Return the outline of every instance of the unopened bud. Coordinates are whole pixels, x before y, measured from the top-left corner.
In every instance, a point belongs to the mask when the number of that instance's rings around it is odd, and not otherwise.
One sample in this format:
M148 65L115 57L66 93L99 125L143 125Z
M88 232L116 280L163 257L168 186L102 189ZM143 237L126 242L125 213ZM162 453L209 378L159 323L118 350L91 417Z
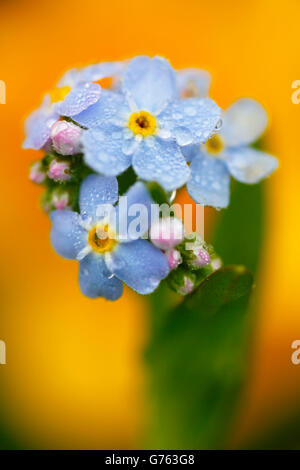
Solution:
M195 269L203 267L210 263L210 256L207 250L204 250L206 249L199 247L195 247L192 251L190 260L188 261L188 265Z
M221 258L217 257L213 259L212 258L211 265L214 271L219 269L221 268L223 264Z
M176 249L174 248L169 250L165 253L167 258L170 269L176 269L182 262L182 258L180 252Z
M45 212L49 212L53 210L63 210L72 209L73 199L74 201L72 188L64 189L60 187L54 188L56 189L50 188L43 194L41 203L42 207Z
M189 272L188 270L181 266L177 269L172 271L171 272L168 278L168 282L171 289L172 289L180 295L184 296L191 293L194 289L196 284L196 276L193 272Z
M70 166L69 162L64 161L60 161L56 159L54 159L50 164L48 172L48 177L53 180L57 182L61 182L70 180L71 179L70 170Z
M70 207L70 197L68 192L66 191L61 192L57 191L54 191L52 194L52 198L51 200L52 204L55 209L60 210L69 209Z
M164 218L157 219L152 225L150 229L150 238L153 244L157 247L163 250L169 250L180 243L184 240L185 232L184 227L182 223L178 218L172 217L162 217Z
M206 244L202 238L198 233L190 233L185 239L178 248L182 254L183 260L191 269L196 270L204 267L210 263L211 259L212 247Z
M194 290L195 284L193 280L188 276L184 276L182 285L178 288L177 292L181 295L184 296L189 294Z
M45 181L46 177L46 174L43 168L42 162L38 161L31 165L29 176L30 180L34 182L34 183L41 184Z
M50 197L50 193L48 189L42 196L41 201L41 205L44 211L48 213L49 212L53 209L51 206Z
M55 122L51 129L51 134L52 143L54 150L58 153L62 155L73 155L81 152L81 140L82 130L79 126L67 121L63 120Z

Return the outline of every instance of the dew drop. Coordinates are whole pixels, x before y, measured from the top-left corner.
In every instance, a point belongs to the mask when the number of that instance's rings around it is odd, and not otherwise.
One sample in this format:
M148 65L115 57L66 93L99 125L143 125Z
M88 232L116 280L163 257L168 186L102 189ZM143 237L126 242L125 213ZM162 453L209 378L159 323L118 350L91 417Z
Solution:
M219 119L219 120L216 125L215 128L216 131L219 131L222 127L223 123L222 119Z

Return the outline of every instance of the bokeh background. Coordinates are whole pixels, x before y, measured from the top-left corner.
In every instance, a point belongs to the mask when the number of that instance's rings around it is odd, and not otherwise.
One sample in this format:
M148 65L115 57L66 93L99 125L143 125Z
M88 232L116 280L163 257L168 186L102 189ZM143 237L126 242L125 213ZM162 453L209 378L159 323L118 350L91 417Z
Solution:
M39 156L33 151L22 151L23 121L27 114L38 105L44 92L51 89L65 69L79 64L127 58L138 54L163 55L177 68L196 66L208 69L213 77L211 95L222 108L241 96L250 96L260 101L270 113L270 123L267 135L268 150L279 157L280 168L266 183L267 208L262 257L257 280L256 321L246 386L234 427L227 437L228 447L242 447L277 432L291 422L293 439L300 443L297 415L300 389L300 367L291 363L291 342L300 338L299 239L300 106L291 103L292 82L300 78L299 59L300 55L299 26L300 4L298 0L201 1L197 0L106 1L44 0L0 0L0 77L7 85L7 103L0 106L1 156L1 230L0 235L1 257L0 284L1 298L0 337L7 345L7 365L0 365L0 448L136 448L139 444L141 433L147 419L146 374L140 355L148 338L149 324L147 305L141 297L126 289L122 299L114 303L86 299L79 293L76 264L59 258L49 244L49 221L39 208L40 190L28 181L28 165ZM214 216L208 213L208 232Z

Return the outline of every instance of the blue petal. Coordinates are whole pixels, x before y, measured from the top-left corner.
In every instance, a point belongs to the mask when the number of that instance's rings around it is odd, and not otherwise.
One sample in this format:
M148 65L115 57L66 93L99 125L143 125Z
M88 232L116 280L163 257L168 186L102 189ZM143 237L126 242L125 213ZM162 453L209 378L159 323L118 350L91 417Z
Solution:
M268 154L249 147L239 147L235 148L228 148L225 154L226 162L229 170L232 176L239 181L244 183L253 184L257 183L271 174L278 166L278 160L274 157Z
M187 189L190 196L198 203L205 206L212 206L216 208L224 208L228 206L229 202L230 180L230 175L225 163L218 158L205 156L199 153L199 155L193 159L190 166L192 174L190 179L187 184Z
M120 197L118 206L116 207L117 221L117 228L119 239L125 242L134 240L145 234L149 230L151 223L151 207L154 202L146 186L141 182L137 182L131 187L125 195ZM136 224L134 221L139 222L137 229Z
M236 101L225 111L223 119L223 124L221 132L227 146L232 146L247 145L254 142L262 135L266 128L268 119L266 112L262 106L256 100L244 98Z
M86 296L92 298L103 297L109 300L116 300L122 296L123 290L123 285L121 281L114 276L112 276L110 271L107 268L103 256L91 253L80 262L79 269L79 281L81 292Z
M204 98L208 96L209 86L210 88L211 79L210 75L207 71L195 68L188 68L177 71L177 84L179 91L179 93L183 98L192 97Z
M151 204L153 204L153 199L152 199L148 190L144 183L140 182L138 182L131 186L130 189L124 194L127 198L127 203L128 207L129 207L134 204L141 204L145 206L149 210L151 210Z
M208 98L201 99L193 98L189 98L175 101L168 106L163 113L158 116L159 124L163 130L169 130L176 139L179 145L186 145L194 143L201 143L206 141L213 134L221 116L221 111L214 101Z
M79 81L84 82L95 82L107 77L112 77L120 75L125 66L124 62L119 61L117 62L107 62L89 65L90 66L85 67L78 71L79 75Z
M50 216L52 223L51 233L50 236L52 245L56 252L61 256L68 259L76 259L79 253L87 244L87 233L81 224L81 218L78 213L66 210L58 210L51 212Z
M131 60L123 76L122 87L124 92L130 101L135 103L137 110L144 110L155 114L163 110L168 103L176 97L176 76L174 71L167 60L160 57L150 58L146 56L140 56Z
M64 116L72 116L76 115L85 110L90 106L94 104L99 100L101 93L101 88L98 84L92 83L79 85L70 91L63 101L54 104L54 109L59 115Z
M113 177L107 177L93 174L86 177L83 181L81 185L79 197L79 203L81 215L85 217L88 216L94 219L97 214L97 208L104 204L113 204L117 201L118 197L118 186L117 179Z
M157 287L162 279L166 277L169 271L167 260L164 254L150 243L148 241L140 239L129 243L120 243L115 250L106 258L106 262L109 269L113 273L130 287L141 294L148 294L154 291Z
M185 184L189 177L190 171L188 166L177 144L173 141L165 141L158 138L149 137L144 139L140 144L137 151L133 154L133 168L139 177L147 181L156 181L168 191L178 188Z
M123 129L111 125L107 125L98 128L90 129L84 132L82 138L84 158L87 165L99 173L109 176L113 176L118 175L126 170L131 165L132 156L124 153L125 147L124 149L125 138Z
M75 122L87 128L97 127L108 121L112 121L117 124L123 125L127 124L130 114L130 109L123 95L103 89L101 92L101 97L96 103L80 113L72 117Z
M94 64L81 68L74 68L67 71L60 80L57 87L69 86L73 87L81 83L94 82L102 79L106 77L112 77L121 73L124 68L124 62L106 62L102 63Z
M192 144L190 145L189 145L181 147L181 150L186 159L187 162L191 162L195 156L197 156L199 153L199 144Z
M57 85L58 88L66 86L70 86L72 88L78 84L80 82L79 77L79 69L75 68L72 68L65 72L64 74L59 81Z
M50 131L53 124L59 119L59 115L51 110L50 105L50 101L48 96L46 96L41 106L35 111L29 115L25 122L25 128L26 138L23 144L23 148L30 148L38 150L44 146L50 137Z

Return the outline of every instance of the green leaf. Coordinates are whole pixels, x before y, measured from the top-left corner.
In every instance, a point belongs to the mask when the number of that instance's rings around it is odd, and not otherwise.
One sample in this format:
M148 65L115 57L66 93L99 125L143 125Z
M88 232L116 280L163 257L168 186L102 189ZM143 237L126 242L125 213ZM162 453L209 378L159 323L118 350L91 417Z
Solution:
M186 298L186 308L195 309L195 301L201 303L201 307L205 313L211 313L216 311L223 305L227 303L232 302L247 294L251 287L253 279L249 271L243 266L233 266L220 269L205 279L199 291Z
M117 177L119 190L119 195L124 195L133 184L137 181L137 177L131 165L128 169Z
M157 183L153 182L152 183L148 183L147 186L149 192L154 202L159 205L166 204L169 206L170 202L168 193Z
M247 356L249 340L253 327L254 311L248 312L248 304L247 283L250 279L248 271L241 270L239 277L230 268L225 280L222 270L210 277L191 298L187 297L182 304L182 298L168 290L164 282L149 298L152 309L152 337L148 352L153 410L153 426L149 434L148 444L151 448L225 448L230 428L235 417L236 406L240 397L248 365ZM265 183L250 186L234 182L232 190L230 207L218 214L218 224L212 242L216 251L223 259L225 264L245 265L255 274L258 269L266 220L264 193ZM220 275L223 279L219 286Z
M264 425L260 427L259 431L256 430L255 434L249 437L240 444L240 448L247 449L256 449L281 450L285 449L289 450L293 449L298 450L300 449L300 410L297 398L295 395L294 399L294 403L290 404L283 409L280 409L278 413L270 419Z
M18 437L5 411L5 405L7 397L5 397L3 391L6 383L4 379L7 376L3 373L2 377L0 379L0 405L1 403L0 412L0 450L7 450L26 449L25 443ZM6 365L0 367L7 367Z
M221 445L240 388L244 367L244 356L241 352L245 344L244 340L247 322L245 313L252 284L252 276L248 270L240 266L232 266L221 269L210 275L191 296L186 297L174 310L169 312L163 324L157 331L146 356L151 367L152 409L152 431L148 446L154 448L173 448L178 449L211 448Z
M212 243L217 253L223 259L224 265L231 264L243 264L254 273L256 272L260 259L264 228L265 219L266 219L263 188L266 183L261 183L257 185L245 185L235 181L232 190L231 199L229 208L221 212L218 226L214 237Z

